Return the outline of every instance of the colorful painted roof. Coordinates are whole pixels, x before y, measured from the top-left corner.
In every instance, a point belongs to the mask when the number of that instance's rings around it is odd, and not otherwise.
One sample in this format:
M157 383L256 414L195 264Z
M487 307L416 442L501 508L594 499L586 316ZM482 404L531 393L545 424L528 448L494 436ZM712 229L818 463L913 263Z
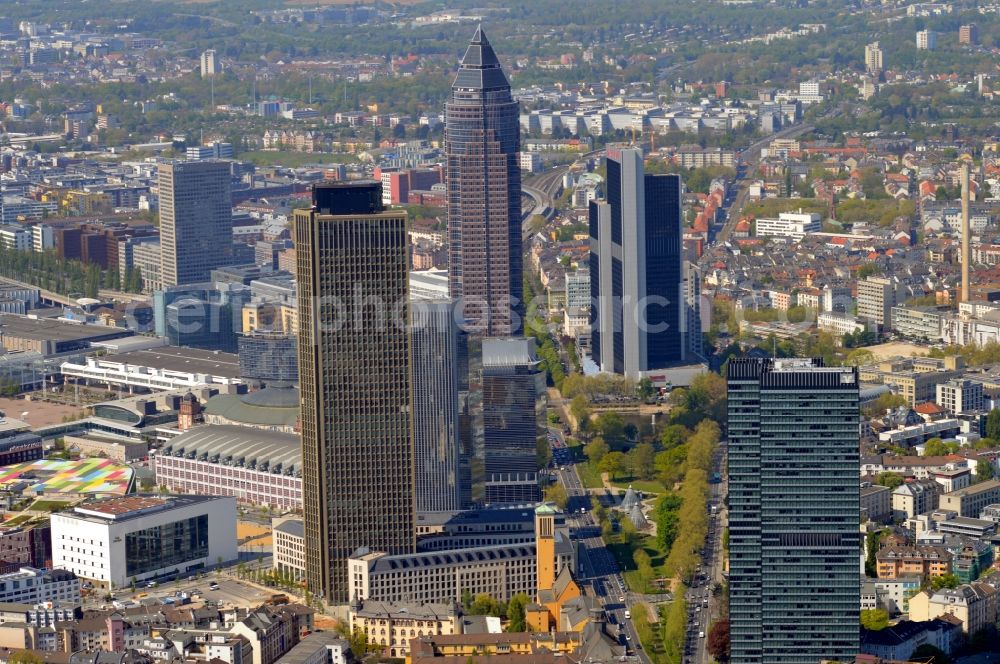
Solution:
M18 482L27 482L31 492L58 493L105 494L126 495L133 480L133 471L129 466L107 459L91 458L77 461L45 459L0 467L0 487L6 488Z

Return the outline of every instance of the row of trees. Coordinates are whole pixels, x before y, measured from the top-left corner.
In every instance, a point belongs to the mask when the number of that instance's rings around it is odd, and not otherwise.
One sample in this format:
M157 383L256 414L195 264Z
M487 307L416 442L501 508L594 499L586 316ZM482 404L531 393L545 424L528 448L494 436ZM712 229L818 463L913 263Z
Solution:
M961 355L968 366L981 366L1000 362L1000 343L992 342L980 345L974 343L962 346L950 346L943 348L934 348L928 353L929 357L942 358L953 355Z
M708 514L706 508L709 495L709 477L714 452L721 435L719 427L714 421L707 420L700 423L687 444L688 448L684 481L679 493L682 502L677 512L676 529L677 534L671 545L666 561L668 573L681 579L689 579L699 565L708 530Z
M97 298L100 289L124 290L128 292L141 292L143 283L139 269L130 268L123 277L116 267L104 271L95 263L85 264L79 261L60 258L54 250L39 252L18 250L0 245L0 276L32 284L42 289L65 295L78 293L83 296Z
M667 605L660 607L661 637L664 646L666 661L672 664L680 664L683 660L687 630L688 607L685 599L687 587L680 583L675 590L675 599Z
M574 374L567 376L560 389L563 397L572 400L579 396L584 397L592 402L604 397L637 398L637 382L624 376L606 373L602 373L591 376L586 376L579 374Z

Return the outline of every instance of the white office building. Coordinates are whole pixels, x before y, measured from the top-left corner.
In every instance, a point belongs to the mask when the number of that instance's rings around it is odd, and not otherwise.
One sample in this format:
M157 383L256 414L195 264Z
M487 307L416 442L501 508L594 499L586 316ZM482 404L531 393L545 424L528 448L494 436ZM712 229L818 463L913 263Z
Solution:
M12 249L20 251L30 251L32 248L32 238L31 233L26 227L14 225L2 225L0 228L0 244L5 249Z
M565 278L566 292L566 309L588 309L591 303L590 282L590 273L586 270L579 270L576 272L567 274Z
M44 224L37 224L30 227L32 238L32 247L33 251L41 253L48 249L55 247L54 233L51 226Z
M937 35L935 31L929 30L924 30L916 32L916 48L919 50L936 50Z
M519 162L522 172L529 173L538 173L541 169L541 155L536 152L519 152Z
M852 334L867 329L870 325L850 314L837 312L824 311L817 316L817 327L821 330L829 331L839 335Z
M79 578L73 573L62 569L42 570L29 567L22 567L18 571L0 575L0 603L38 604L45 602L62 602L78 606L81 601L81 586Z
M816 213L799 213L780 213L778 219L759 218L755 222L755 234L759 237L785 237L800 240L807 234L821 231L820 215Z
M103 587L122 587L134 580L141 582L175 574L184 576L221 562L237 559L236 517L236 497L132 495L84 503L72 510L52 514L51 521L53 567L70 571Z
M891 324L891 309L906 295L896 279L881 277L869 277L857 282L857 314L859 318L866 319L884 328Z
M865 50L865 63L867 72L876 76L881 73L884 67L884 63L883 52L878 41L866 45Z

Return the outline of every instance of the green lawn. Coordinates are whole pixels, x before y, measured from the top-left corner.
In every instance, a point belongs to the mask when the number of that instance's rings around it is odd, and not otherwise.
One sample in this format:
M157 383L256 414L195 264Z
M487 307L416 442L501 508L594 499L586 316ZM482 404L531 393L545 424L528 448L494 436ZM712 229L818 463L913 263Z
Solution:
M615 557L619 567L623 572L623 577L630 590L637 592L659 591L659 589L642 587L633 557L634 548L622 543L616 534L611 543L607 543L607 547ZM661 578L666 576L664 565L666 558L666 553L659 549L655 538L648 536L643 536L638 541L636 546L641 546L650 557L656 577Z
M274 166L301 167L310 165L347 164L357 163L358 159L355 155L347 154L313 153L278 151L252 151L248 152L242 152L238 155L239 159L249 161L259 166Z
M25 523L29 521L33 518L32 515L22 514L1 523L6 527L11 527L20 525Z
M591 463L585 461L576 464L576 468L583 486L587 488L602 488L603 484L601 480L600 473L595 469Z
M666 493L666 489L660 481L656 480L636 480L638 479L620 480L615 479L611 484L622 489L626 489L631 485L635 490L643 492L645 494L657 494Z
M42 500L36 500L28 509L36 511L43 511L54 512L67 507L70 503L66 501Z
M659 624L651 624L646 606L641 604L633 604L630 608L632 622L643 648L654 664L666 661L666 652L661 637Z

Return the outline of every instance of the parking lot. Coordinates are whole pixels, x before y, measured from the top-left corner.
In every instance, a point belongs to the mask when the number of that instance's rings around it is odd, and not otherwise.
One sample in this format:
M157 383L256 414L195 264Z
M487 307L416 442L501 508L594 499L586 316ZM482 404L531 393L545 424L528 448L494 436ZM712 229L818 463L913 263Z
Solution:
M165 598L167 604L174 603L180 606L182 594L186 594L193 603L212 602L221 607L257 607L275 594L284 594L282 590L274 589L262 590L251 584L224 575L207 574L200 579L192 578L161 584L153 588L140 586L133 592L130 588L114 591L114 601L131 605L150 605L164 603ZM87 608L97 608L108 604L101 595L85 603ZM212 581L218 584L217 589L211 590Z

